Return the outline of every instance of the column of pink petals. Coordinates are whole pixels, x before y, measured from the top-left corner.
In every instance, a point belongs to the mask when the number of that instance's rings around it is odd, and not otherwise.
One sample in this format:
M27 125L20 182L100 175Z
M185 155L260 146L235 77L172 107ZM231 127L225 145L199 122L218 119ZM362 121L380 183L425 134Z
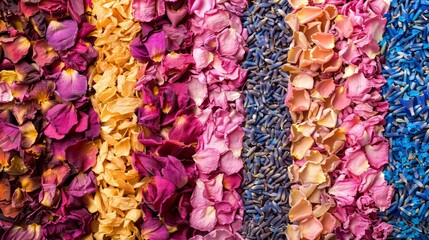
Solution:
M197 152L193 157L197 167L198 178L191 199L192 211L190 215L190 226L202 232L192 239L242 239L238 233L242 229L243 205L241 197L237 190L240 186L242 178L240 173L243 167L243 163L241 158L242 140L244 133L242 126L244 119L244 112L242 95L240 89L245 80L246 72L240 68L239 62L244 58L246 32L242 28L240 19L228 5L221 5L217 3L204 12L196 11L192 21L199 29L195 28L195 44L192 51L196 64L196 69L190 83L189 93L201 110L198 117L205 127L202 135L198 140ZM246 2L241 0L240 6L241 12L246 6Z
M382 38L387 20L383 16L389 8L388 2L375 0L373 1L355 0L349 2L342 7L336 20L335 27L337 40L336 44L344 67L342 75L347 96L351 101L351 105L343 110L339 117L342 123L340 128L346 133L345 151L337 170L333 175L333 184L329 191L336 201L337 207L333 213L342 223L337 232L337 237L344 239L352 238L361 239L385 239L392 232L392 226L384 222L377 217L377 212L386 210L390 206L392 196L394 192L393 187L388 185L384 178L383 168L388 162L388 141L382 136L384 119L389 107L387 102L382 99L381 88L386 82L385 78L381 75L381 65L379 57L380 48L378 43Z

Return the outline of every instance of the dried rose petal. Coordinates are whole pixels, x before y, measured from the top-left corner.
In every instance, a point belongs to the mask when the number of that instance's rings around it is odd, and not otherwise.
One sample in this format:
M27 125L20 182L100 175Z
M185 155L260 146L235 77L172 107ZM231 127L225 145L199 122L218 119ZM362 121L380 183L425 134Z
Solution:
M49 45L50 45L57 51L62 51L70 48L74 46L76 41L78 29L78 25L76 21L70 20L65 20L60 22L53 20L49 24L46 35L46 39Z
M84 172L95 165L96 161L96 156L98 153L98 149L96 145L94 143L84 140L82 141L77 143L71 146L66 149L66 157L67 161L73 165L77 170Z
M83 75L79 74L79 72L73 69L66 69L68 70L63 70L56 81L56 89L59 94L64 100L71 101L76 100L85 95L87 88L87 78Z
M22 36L18 36L18 37L10 39L3 40L2 43L2 47L6 58L7 58L13 62L13 63L17 63L19 61L28 54L29 48L31 47L31 43L30 42L27 38Z
M0 148L4 151L16 150L20 150L22 135L18 127L15 126L11 124L0 119Z

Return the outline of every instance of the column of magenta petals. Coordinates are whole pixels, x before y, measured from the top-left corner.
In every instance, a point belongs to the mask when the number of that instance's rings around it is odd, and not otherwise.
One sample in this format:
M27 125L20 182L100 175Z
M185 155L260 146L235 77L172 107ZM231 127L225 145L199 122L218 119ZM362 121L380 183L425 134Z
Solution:
M65 1L40 0L42 1L0 1L0 210L0 239L77 239L83 237L90 232L90 224L93 217L86 207L82 197L87 196L96 191L96 180L91 168L95 165L98 150L93 140L99 137L100 129L100 121L89 100L90 90L88 86L89 68L98 56L92 45L93 39L88 35L95 27L85 21L85 10L91 11L90 6L82 0L69 4Z
M294 163L289 169L291 181L295 183L292 187L290 198L291 209L290 220L296 224L289 225L287 233L290 239L316 239L321 235L331 236L335 235L341 239L357 237L362 238L382 239L387 237L392 228L377 218L377 211L383 210L389 206L393 190L385 181L382 170L387 161L388 143L382 135L383 127L383 118L389 106L383 101L380 92L385 80L381 75L378 55L379 49L377 42L381 40L385 21L382 17L388 7L387 3L356 1L337 3L342 5L335 6L326 2L318 2L308 7L306 2L293 1L294 12L287 16L286 20L294 31L294 39L288 59L289 63L283 67L291 73L291 81L286 102L290 108L294 122L292 126L292 145L291 152L295 159Z
M143 208L142 238L157 237L179 239L200 238L202 234L210 238L222 239L240 237L237 233L241 228L243 209L241 198L237 191L242 179L240 172L243 165L240 157L244 132L241 128L243 120L243 102L239 88L243 85L246 73L238 64L245 54L245 40L241 23L238 16L247 6L246 2L226 1L218 3L214 0L164 2L164 1L137 1L133 3L134 17L141 21L142 29L140 37L135 39L131 45L132 54L142 64L136 88L142 92L143 106L137 110L138 122L143 128L138 140L145 146L145 150L133 153L133 166L142 178L143 186Z

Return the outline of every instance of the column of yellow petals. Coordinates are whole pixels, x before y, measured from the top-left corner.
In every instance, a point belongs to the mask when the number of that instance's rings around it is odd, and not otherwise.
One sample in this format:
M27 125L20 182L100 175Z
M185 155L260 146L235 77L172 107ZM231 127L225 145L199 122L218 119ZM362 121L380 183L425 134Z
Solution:
M132 168L131 159L132 152L138 150L142 151L144 147L136 139L141 130L137 122L137 117L134 113L135 109L141 104L141 99L135 89L139 67L138 62L131 57L129 45L141 30L139 23L133 20L132 13L132 0L93 0L93 11L87 20L97 28L92 34L96 39L94 45L99 55L96 63L92 70L90 85L95 92L90 98L95 111L99 114L101 121L101 138L98 144L100 151L97 157L97 163L93 170L97 174L97 181L98 187L95 195L86 197L85 201L90 212L95 214L92 226L93 234L87 239L141 239L139 227L134 224L142 217L142 212L138 206L142 200L141 189L142 183L136 171Z

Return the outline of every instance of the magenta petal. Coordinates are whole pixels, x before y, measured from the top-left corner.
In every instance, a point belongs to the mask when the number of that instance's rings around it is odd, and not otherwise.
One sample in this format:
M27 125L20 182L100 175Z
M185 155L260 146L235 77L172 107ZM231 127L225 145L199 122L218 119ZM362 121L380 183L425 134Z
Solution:
M32 224L30 225L26 225L23 227L19 226L15 226L13 227L3 234L2 239L23 239L21 240L27 239L38 240L42 240L42 232L41 225L36 224Z
M152 60L156 62L160 62L164 57L166 50L166 36L164 31L159 31L161 32L157 32L150 35L144 45L147 49L149 56Z
M142 152L137 151L133 153L132 158L132 162L133 168L137 171L140 176L159 176L161 175L160 171L162 166L160 162L153 158L149 155Z
M50 22L47 30L46 37L48 44L52 46L55 50L60 51L65 50L74 46L76 40L78 29L78 25L76 21L71 20L67 20L60 22L54 20Z
M164 204L172 197L175 192L176 188L174 184L170 181L164 178L157 176L155 176L150 182L143 186L142 193L143 191L143 199L145 203L155 211L160 211Z
M142 43L140 38L136 38L131 42L130 47L130 49L132 57L141 62L145 62L149 60L149 54L144 44Z
M96 157L98 153L98 149L96 145L94 143L84 140L82 141L77 143L71 146L66 149L66 157L67 161L73 165L74 167L80 171L86 171L90 168L94 166L96 162Z
M18 150L20 149L21 140L22 136L20 131L18 127L11 124L0 119L0 147L3 151Z
M74 0L72 1L68 1L68 9L72 18L76 21L79 22L81 22L81 18L85 11L85 8L83 0Z
M216 225L217 221L216 212L216 210L214 206L202 206L193 209L190 216L190 226L194 228L201 231L212 231Z
M149 22L165 14L165 5L164 0L134 0L132 6L134 10L134 18L143 22Z
M62 103L64 104L59 104L50 109L47 113L47 119L58 134L67 134L78 122L77 116L77 112L75 108L72 104Z
M85 133L85 137L88 138L92 139L99 136L101 127L100 119L98 115L92 107L89 111L89 127Z
M145 220L142 225L141 234L143 238L143 239L150 240L155 240L168 239L170 235L168 231L164 225L159 219L153 218L151 219Z
M56 82L56 89L61 97L65 100L69 101L73 101L78 99L84 95L85 95L87 88L87 78L83 75L79 74L79 72L73 69L68 69L62 71L59 77Z
M195 116L186 115L182 115L182 116L177 117L176 121L175 121L172 129L170 130L169 135L169 139L176 140L182 142L186 144L190 144L197 141L197 139L201 134L203 130L203 126L201 124Z
M217 221L220 222L218 223L223 225L227 224L231 224L234 220L236 211L235 210L228 202L218 202L220 203L216 203L215 206L217 214Z
M209 148L207 149L201 150L196 153L193 157L194 160L198 169L203 173L208 174L214 171L218 168L219 164L220 153L217 150Z
M168 155L168 159L165 166L161 171L164 177L165 178L171 181L177 188L181 188L186 185L188 181L188 177L187 176L186 171L183 165L177 158Z
M93 172L91 170L88 174L82 173L80 173L74 177L68 188L67 193L73 196L78 197L82 197L86 194L94 193L96 190L96 178Z

